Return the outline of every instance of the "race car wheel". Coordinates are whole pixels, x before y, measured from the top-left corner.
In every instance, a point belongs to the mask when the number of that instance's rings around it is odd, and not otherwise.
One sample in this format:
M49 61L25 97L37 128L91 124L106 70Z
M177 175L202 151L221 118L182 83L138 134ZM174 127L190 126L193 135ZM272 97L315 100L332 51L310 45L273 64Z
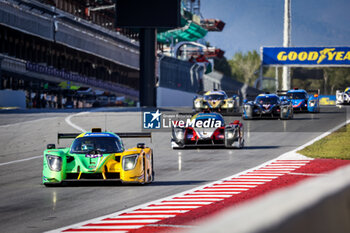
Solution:
M139 182L139 185L143 185L147 183L147 173L146 175L147 171L145 167L145 163L146 165L145 160L145 156L143 156L142 161L143 177L141 182Z
M242 138L239 139L239 144L238 148L240 149L244 147L244 139Z
M151 156L151 169L146 169L146 157L143 158L143 174L144 172L143 177L144 175L143 179L143 182L141 183L142 185L151 183L153 180L153 153ZM151 171L152 169L152 173Z
M147 178L147 183L151 183L153 180L153 174L154 176L153 167L153 160L152 156L153 156L152 154L150 158L151 158L150 164L151 162L151 167L147 169L147 174L148 180Z
M44 183L45 187L56 187L63 186L63 184L61 183Z
M151 169L152 171L150 176L152 177L149 179L149 182L153 182L154 180L154 176L155 174L154 169L153 156L153 152L151 155Z
M249 120L250 118L249 117L244 115L243 113L242 115L242 119L245 120Z

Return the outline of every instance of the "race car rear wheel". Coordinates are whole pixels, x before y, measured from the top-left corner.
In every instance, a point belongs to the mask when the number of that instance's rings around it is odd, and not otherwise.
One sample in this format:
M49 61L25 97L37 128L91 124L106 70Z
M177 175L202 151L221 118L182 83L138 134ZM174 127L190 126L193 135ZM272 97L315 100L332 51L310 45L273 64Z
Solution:
M151 169L150 167L151 172L149 172L148 183L150 183L154 181L154 172L153 157L153 152L150 157L151 161L150 163L151 165Z
M147 178L148 180L146 165L146 157L144 154L143 159L143 180L142 184L147 184L148 182Z
M244 147L244 139L243 138L239 138L239 142L238 149L240 149Z

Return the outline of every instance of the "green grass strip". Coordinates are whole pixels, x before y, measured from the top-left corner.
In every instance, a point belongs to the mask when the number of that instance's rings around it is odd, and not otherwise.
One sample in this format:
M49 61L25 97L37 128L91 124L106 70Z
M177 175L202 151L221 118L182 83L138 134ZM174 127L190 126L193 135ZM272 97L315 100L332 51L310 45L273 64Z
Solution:
M336 131L307 147L297 152L309 157L316 158L342 159L350 159L350 126L349 124Z

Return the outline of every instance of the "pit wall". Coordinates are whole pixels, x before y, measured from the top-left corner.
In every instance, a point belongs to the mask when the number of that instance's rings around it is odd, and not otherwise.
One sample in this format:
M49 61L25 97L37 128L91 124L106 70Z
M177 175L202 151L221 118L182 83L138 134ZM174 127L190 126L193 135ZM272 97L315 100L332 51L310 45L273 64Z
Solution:
M173 89L161 87L157 87L157 107L189 107L193 106L193 98L198 94L189 92Z
M180 60L173 57L163 56L158 56L157 77L158 75L157 90L157 107L193 107L193 97L200 94L203 94L204 91L208 91L216 89L221 90L225 90L229 96L242 94L241 88L245 89L246 93L250 95L256 95L260 93L260 91L254 88L248 87L241 83L216 71L214 71L208 74L204 74L204 67L196 63Z
M0 90L0 108L13 107L25 109L26 107L26 100L25 93L24 91L16 90Z

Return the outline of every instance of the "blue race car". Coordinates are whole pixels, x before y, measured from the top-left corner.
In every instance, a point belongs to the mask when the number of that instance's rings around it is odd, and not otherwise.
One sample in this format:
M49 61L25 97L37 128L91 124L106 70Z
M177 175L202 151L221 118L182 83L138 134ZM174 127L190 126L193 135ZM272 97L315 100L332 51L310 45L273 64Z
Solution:
M254 101L246 101L243 105L243 110L242 117L243 119L266 118L277 118L285 120L292 119L293 117L293 108L290 100L282 100L275 94L259 94Z
M308 94L305 90L296 88L286 92L286 97L291 100L293 107L294 112L311 112L315 113L320 112L320 110L319 99L318 94ZM314 92L316 91L311 91Z

